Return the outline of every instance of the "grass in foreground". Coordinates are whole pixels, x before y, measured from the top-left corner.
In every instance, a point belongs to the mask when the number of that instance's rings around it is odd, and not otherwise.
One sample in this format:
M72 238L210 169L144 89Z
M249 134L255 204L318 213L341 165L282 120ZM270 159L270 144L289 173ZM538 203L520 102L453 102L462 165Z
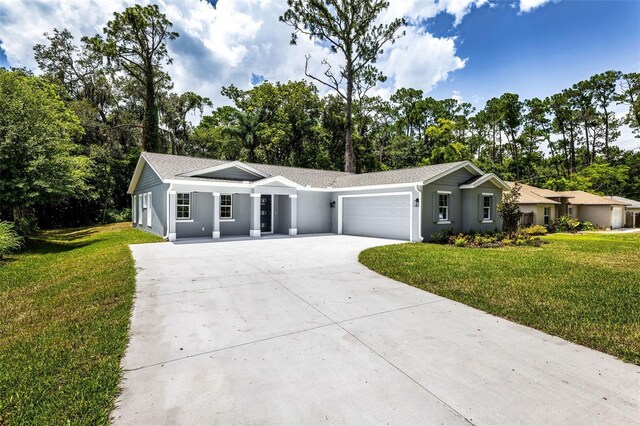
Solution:
M0 263L0 424L106 424L117 393L120 374L120 359L125 350L135 283L135 271L128 244L161 241L158 237L130 228L129 223L104 226L43 232L25 251Z
M442 296L618 357L626 361L640 365L640 234L613 235L589 233L581 235L568 235L558 234L543 238L549 243L540 248L518 247L495 249L462 248L420 243L395 245L372 248L361 252L359 259L364 265L377 272L397 280Z

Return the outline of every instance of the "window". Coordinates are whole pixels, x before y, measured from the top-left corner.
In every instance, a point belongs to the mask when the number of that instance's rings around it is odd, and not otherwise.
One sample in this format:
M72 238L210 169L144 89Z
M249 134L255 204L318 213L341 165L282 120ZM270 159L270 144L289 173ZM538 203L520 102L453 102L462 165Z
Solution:
M152 194L150 191L147 195L147 227L152 227Z
M483 220L488 221L492 220L491 214L492 200L492 196L490 195L483 195Z
M132 198L132 221L134 225L136 223L137 207L137 197L135 194Z
M138 194L138 224L141 225L142 225L143 217L142 219L143 213L143 201L142 203L143 197L141 193L139 196Z
M220 200L220 219L230 219L233 217L232 212L232 194L222 194Z
M146 193L142 195L143 203L143 208L146 209L147 207L147 195Z
M573 217L573 207L569 206L568 209L568 216Z
M544 207L543 213L544 215L544 225L549 225L550 223L551 208L549 207Z
M445 221L449 220L449 194L438 194L438 221Z
M191 200L190 193L177 193L177 212L176 219L190 219L190 202Z

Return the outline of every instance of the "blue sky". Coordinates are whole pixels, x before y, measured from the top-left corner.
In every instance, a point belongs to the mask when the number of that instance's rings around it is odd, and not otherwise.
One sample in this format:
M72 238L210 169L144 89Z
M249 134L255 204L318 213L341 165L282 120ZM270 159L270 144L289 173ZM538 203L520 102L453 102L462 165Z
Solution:
M399 87L415 87L436 98L458 97L481 108L488 99L506 92L518 93L523 98L546 97L596 73L611 69L640 72L640 0L619 1L517 0L511 2L479 0L391 0L386 18L404 17L417 25L406 28L407 34L394 45L386 48L377 65L390 78L376 93L386 98ZM286 0L217 0L215 6L200 0L138 0L142 3L158 3L181 36L168 45L174 61L168 68L178 92L190 90L210 97L216 107L230 101L220 95L220 87L233 84L246 90L265 79L271 82L304 79L304 55L312 53L311 70L321 73L320 60L324 57L334 60L324 46L300 38L297 46L289 46L290 28L278 21L278 17L286 8ZM37 1L27 0L0 0L0 66L15 66L36 69L31 46L44 40L42 34L55 28L68 28L76 38L97 33L116 10L120 11L137 0L58 0ZM621 139L621 146L637 146L637 141L626 131Z
M489 98L507 92L519 93L524 98L548 96L592 75L610 69L628 72L640 70L640 1L562 1L544 5L528 13L521 14L507 3L500 3L494 8L480 7L469 13L458 27L454 27L451 15L441 14L427 23L427 28L438 36L458 36L457 53L461 58L469 58L464 68L451 74L448 80L439 84L432 92L433 97L447 97L455 90L460 92L464 99L471 101L474 96L480 97L482 105Z

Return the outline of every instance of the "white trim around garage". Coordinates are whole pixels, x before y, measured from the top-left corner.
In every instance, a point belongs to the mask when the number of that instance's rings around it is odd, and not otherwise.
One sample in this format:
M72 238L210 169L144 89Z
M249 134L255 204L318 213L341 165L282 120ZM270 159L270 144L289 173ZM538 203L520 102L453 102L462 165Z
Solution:
M413 192L409 191L407 192L396 192L380 193L364 194L342 195L338 195L338 234L341 235L343 234L342 230L343 222L343 198L356 198L373 197L396 196L406 195L409 199L409 241L413 243Z

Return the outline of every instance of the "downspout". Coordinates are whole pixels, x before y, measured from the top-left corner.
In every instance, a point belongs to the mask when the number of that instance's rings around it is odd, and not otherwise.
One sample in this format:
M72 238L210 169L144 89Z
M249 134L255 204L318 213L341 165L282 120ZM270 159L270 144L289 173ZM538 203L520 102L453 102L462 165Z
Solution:
M162 238L167 239L169 238L170 210L170 195L169 195L172 189L173 184L171 182L166 192L166 215L165 230L165 234Z
M418 193L418 201L419 199L418 206L418 236L420 241L423 241L422 230L422 216L423 204L422 206L423 200L422 193L424 186L425 185L420 185L416 184L415 189Z

